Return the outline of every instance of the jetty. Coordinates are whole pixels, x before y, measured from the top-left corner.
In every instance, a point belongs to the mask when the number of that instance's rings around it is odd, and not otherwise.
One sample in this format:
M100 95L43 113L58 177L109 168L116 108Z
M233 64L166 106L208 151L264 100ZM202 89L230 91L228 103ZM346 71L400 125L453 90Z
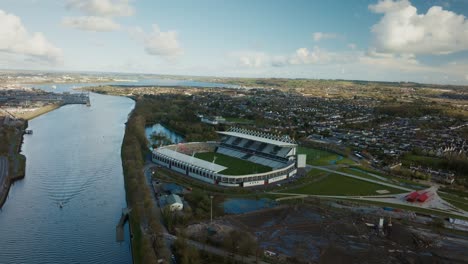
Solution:
M116 241L118 242L120 242L124 241L124 226L129 217L129 212L130 214L131 210L130 208L124 208L123 207L122 212L119 222L116 227Z

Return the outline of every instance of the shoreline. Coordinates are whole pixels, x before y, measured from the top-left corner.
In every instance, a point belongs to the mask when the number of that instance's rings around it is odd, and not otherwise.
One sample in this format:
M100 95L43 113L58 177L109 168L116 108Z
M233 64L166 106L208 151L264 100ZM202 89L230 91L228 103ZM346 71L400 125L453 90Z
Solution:
M0 188L4 188L0 192L0 210L6 202L11 187L14 183L19 180L24 179L26 172L26 156L21 154L21 148L23 143L24 137L24 132L28 126L28 121L45 114L57 109L64 105L62 104L51 104L38 108L37 110L24 114L19 115L15 115L15 118L24 119L24 123L22 126L22 131L15 140L16 142L15 157L12 157L12 155L6 155L10 163L15 163L15 158L20 160L16 161L19 163L16 173L14 168L14 164L9 164L8 174Z
M9 164L8 169L8 173L3 183L3 188L0 192L0 209L2 208L6 201L8 197L9 191L13 183L24 178L26 169L26 157L20 153L24 138L24 130L28 127L28 122L24 121L22 128L23 132L17 135L17 136L14 140L16 144L13 156L11 155L7 155L8 160ZM20 160L15 161L18 162L18 166L15 172L15 167L14 163L16 158Z
M21 119L28 120L28 121L40 116L57 109L64 105L62 104L51 104L41 107L34 111L22 114L19 114L15 115L15 118L19 118Z

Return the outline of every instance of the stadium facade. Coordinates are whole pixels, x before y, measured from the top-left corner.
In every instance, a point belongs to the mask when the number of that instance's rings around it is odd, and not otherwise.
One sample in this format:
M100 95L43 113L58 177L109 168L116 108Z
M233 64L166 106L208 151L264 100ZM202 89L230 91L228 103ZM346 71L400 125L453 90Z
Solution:
M218 133L221 137L221 142L199 142L185 143L161 147L154 150L152 156L153 162L171 170L208 183L225 186L234 187L248 187L268 184L284 180L297 174L297 145L295 141L286 136L280 136L238 128L232 128L227 131L219 131ZM245 160L258 164L273 168L268 172L243 175L227 175L222 172L228 168L226 167L194 157L196 153L201 153L204 152L214 152L229 156L233 158Z

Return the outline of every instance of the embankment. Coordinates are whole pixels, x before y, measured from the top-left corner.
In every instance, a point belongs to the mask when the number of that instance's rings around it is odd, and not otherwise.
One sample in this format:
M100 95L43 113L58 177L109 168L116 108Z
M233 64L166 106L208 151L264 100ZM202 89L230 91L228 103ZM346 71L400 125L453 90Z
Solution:
M151 190L148 185L143 171L144 161L144 152L147 151L147 140L144 132L145 120L135 109L130 116L126 128L121 151L127 202L128 206L133 210L130 213L129 219L132 241L132 250L134 263L157 263L157 259L169 260L169 253L166 249L162 232L162 226L155 212L156 208L155 201L152 199ZM146 229L143 225L147 225Z
M39 116L45 114L54 110L62 106L61 104L51 104L39 108L33 111L28 112L14 115L17 118L22 118L20 119L30 120Z

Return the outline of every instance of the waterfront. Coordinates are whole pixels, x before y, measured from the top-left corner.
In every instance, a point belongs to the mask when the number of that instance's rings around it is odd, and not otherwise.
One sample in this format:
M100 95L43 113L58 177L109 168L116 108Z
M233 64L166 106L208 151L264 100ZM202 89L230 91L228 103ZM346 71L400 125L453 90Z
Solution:
M40 84L29 84L25 86L37 88L47 91L52 92L68 92L78 88L93 86L119 85L124 86L177 86L200 87L208 87L235 88L239 88L239 86L235 85L219 83L203 82L184 80L160 79L141 79L133 81L119 81L113 82L91 83L62 83Z
M115 227L119 219L122 208L126 207L120 151L126 120L134 105L132 100L124 97L106 96L91 93L91 107L80 105L68 105L29 121L29 128L34 131L34 135L25 135L22 153L27 157L25 178L17 182L11 187L8 199L0 213L0 263L131 263L131 255L128 226L125 227L125 241L120 244L116 242Z

